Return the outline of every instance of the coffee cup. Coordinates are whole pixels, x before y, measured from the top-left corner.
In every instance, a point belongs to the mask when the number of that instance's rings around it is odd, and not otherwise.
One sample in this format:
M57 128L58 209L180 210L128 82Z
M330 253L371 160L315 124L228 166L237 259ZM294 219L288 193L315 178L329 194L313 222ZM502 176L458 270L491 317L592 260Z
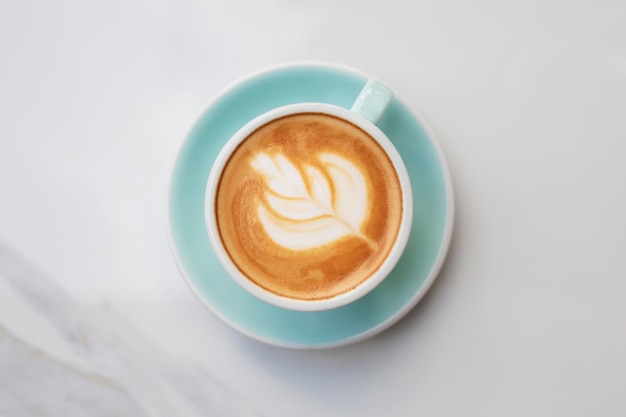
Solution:
M392 100L392 91L378 80L368 80L350 109L324 103L296 103L273 109L251 120L235 133L220 151L209 174L205 197L205 219L210 242L220 263L236 283L258 299L281 308L304 311L321 311L340 307L353 302L369 293L390 274L403 252L409 237L413 215L412 190L408 173L400 155L390 140L376 125Z

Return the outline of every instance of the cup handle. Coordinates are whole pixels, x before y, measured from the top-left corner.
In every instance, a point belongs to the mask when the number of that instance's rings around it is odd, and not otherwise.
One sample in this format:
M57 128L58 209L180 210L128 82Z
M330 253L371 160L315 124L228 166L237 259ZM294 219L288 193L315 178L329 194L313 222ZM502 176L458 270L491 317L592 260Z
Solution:
M356 100L352 106L351 110L373 123L377 124L393 98L393 91L385 85L377 81L369 79L364 86Z

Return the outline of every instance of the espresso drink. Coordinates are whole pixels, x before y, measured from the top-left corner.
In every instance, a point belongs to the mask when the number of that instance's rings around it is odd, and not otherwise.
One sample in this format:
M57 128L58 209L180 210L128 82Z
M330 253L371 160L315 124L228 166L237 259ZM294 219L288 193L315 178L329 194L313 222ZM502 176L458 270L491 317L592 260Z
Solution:
M396 240L402 216L402 190L393 164L383 149L368 133L341 118L319 113L305 113L288 116L272 121L256 130L241 143L227 162L217 188L215 207L220 238L229 256L238 269L254 283L279 296L302 300L321 300L331 298L355 288L380 268Z

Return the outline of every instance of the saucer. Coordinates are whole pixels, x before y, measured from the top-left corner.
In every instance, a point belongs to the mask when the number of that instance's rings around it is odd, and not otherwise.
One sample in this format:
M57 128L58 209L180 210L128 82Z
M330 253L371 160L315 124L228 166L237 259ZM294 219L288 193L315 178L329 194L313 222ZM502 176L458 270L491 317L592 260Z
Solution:
M353 69L337 65L302 63L281 66L259 72L232 85L217 97L201 115L184 141L173 167L168 199L168 224L171 247L181 272L196 296L217 316L238 331L257 340L277 346L306 349L324 348L348 344L368 338L388 328L411 310L424 295L436 277L447 253L453 227L453 196L449 172L438 141L421 118L399 98L394 98L378 125L394 144L405 161L413 187L414 216L411 234L404 253L391 274L373 291L351 304L336 309L317 312L292 311L270 305L254 297L237 285L222 268L213 251L205 227L204 202L206 183L213 162L225 142L246 122L275 107L300 102L323 102L349 108L370 76Z

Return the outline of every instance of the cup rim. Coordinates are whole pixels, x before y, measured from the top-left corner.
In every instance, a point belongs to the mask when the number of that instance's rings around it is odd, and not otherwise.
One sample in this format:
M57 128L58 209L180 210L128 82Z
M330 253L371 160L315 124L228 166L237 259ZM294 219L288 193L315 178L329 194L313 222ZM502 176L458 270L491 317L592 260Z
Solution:
M229 138L216 157L207 180L204 205L205 223L211 245L218 260L231 279L249 293L262 301L281 308L298 311L321 311L342 307L361 298L373 290L390 274L402 255L409 239L413 218L413 202L411 181L403 159L392 142L380 128L354 111L333 104L308 102L284 105L270 110L250 120ZM330 298L319 300L307 300L284 297L258 286L241 271L236 266L227 253L219 235L216 218L214 201L222 171L230 157L244 140L257 129L274 120L291 115L304 113L320 113L342 118L364 130L381 146L391 161L399 180L402 192L402 205L403 209L398 234L387 257L376 271L354 288Z

